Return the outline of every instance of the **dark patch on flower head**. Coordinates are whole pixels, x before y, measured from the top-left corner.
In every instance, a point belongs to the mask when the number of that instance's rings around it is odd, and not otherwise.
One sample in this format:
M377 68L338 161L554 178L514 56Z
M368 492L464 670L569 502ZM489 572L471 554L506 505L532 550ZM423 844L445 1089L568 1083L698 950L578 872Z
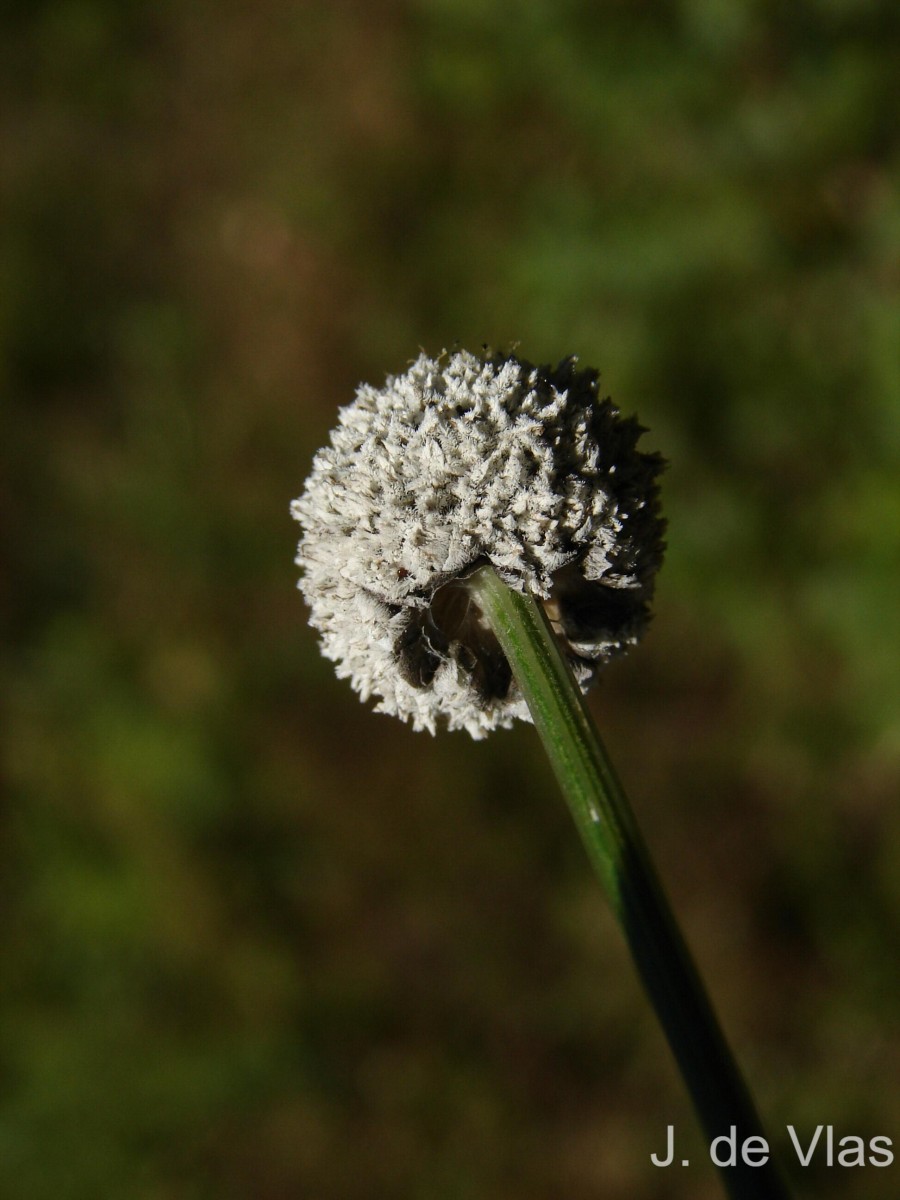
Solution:
M485 621L464 580L450 582L439 588L426 609L416 610L395 645L399 668L404 679L414 687L428 688L442 663L450 663L467 675L482 707L507 698L512 680L511 668L495 636Z

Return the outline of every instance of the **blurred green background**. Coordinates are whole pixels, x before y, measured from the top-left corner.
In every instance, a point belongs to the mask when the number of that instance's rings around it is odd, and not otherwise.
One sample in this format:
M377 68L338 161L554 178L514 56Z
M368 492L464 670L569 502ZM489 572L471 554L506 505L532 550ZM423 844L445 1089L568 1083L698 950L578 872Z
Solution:
M900 11L894 0L509 0L336 0L332 3L23 0L5 5L0 66L0 368L2 387L2 807L0 811L0 1173L4 1200L507 1200L704 1200L720 1195L672 1064L529 728L473 744L463 734L428 738L367 710L319 656L296 585L289 503L356 382L401 370L420 349L514 343L539 362L576 352L672 463L664 481L670 545L651 633L640 652L609 670L592 702L730 1035L772 1126L900 1138L900 822L900 627L896 618L900 560ZM807 1197L896 1197L900 1168L829 1169L821 1158L795 1176ZM648 1165L672 1122L695 1165L663 1172Z

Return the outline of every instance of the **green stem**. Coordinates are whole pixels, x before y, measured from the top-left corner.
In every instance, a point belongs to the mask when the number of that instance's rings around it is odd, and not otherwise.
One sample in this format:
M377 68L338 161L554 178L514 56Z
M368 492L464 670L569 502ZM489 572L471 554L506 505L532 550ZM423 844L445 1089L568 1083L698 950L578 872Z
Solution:
M737 1127L737 1166L721 1168L727 1193L734 1200L787 1200L788 1193L774 1161L752 1168L741 1161L741 1145L748 1136L765 1137L762 1125L667 902L631 808L542 607L531 598L506 587L489 565L479 568L467 581L506 655L532 715L589 856L606 890L625 934L637 968L680 1069L709 1142Z

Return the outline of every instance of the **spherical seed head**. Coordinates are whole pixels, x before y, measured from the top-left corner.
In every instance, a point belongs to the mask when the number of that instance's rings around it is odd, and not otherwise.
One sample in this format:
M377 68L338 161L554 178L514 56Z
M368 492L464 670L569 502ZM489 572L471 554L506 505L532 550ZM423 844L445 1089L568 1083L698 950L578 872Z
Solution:
M382 389L361 385L353 402L341 410L329 444L316 455L305 489L291 510L304 529L296 561L302 569L301 587L324 652L363 697L378 696L377 710L398 716L434 733L438 720L477 737L529 714L502 652L465 587L466 575L487 560L509 586L541 598L583 690L592 682L598 666L637 641L649 619L649 603L663 550L657 479L663 459L636 449L643 427L598 396L597 371L577 369L574 357L550 369L514 357L458 353L434 359L422 354L405 374L388 378Z

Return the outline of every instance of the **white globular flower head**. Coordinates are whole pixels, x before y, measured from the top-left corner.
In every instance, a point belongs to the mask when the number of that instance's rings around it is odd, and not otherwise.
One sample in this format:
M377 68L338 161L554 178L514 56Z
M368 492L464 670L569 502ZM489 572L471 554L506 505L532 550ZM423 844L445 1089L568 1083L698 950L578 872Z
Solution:
M541 600L583 690L601 664L636 642L649 620L649 604L663 549L657 479L663 459L635 448L643 428L598 395L597 371L577 369L574 357L554 367L537 367L514 356L458 352L435 359L422 354L404 374L388 378L382 389L361 385L353 402L341 410L329 444L317 454L303 493L291 510L304 529L296 561L303 571L300 585L326 654L364 699L377 695L377 709L434 732L438 720L480 738L493 728L530 717L502 651L465 586L466 576L487 561L508 585Z

